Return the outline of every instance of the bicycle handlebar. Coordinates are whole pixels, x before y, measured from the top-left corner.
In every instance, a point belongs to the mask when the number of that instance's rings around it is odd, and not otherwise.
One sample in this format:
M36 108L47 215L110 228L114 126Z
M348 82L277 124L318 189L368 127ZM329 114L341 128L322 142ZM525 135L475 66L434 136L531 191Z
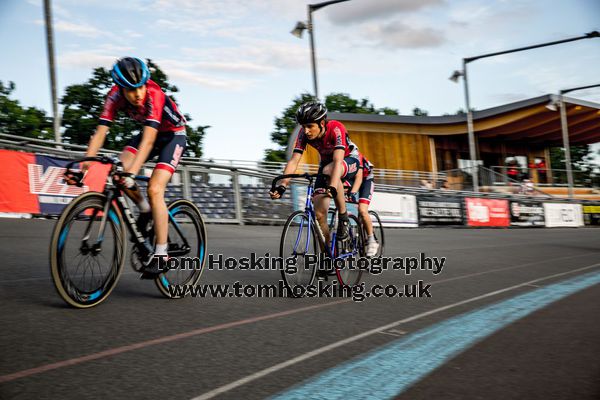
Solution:
M99 162L103 164L110 164L118 166L121 166L122 164L120 160L112 157L104 156L96 156L92 157L85 157L81 159L69 162L66 166L66 170L64 175L70 175L77 176L78 182L74 184L79 187L83 187L83 181L84 175L81 171L75 172L71 169L75 164L87 161L94 161Z
M73 165L79 163L89 161L95 161L99 162L103 164L107 164L120 165L121 161L115 158L106 156L95 156L91 157L85 157L81 159L72 161L67 164L66 167L67 171L65 172L69 172Z
M304 174L286 174L275 177L272 182L271 191L275 190L277 186L277 182L283 179L294 178L303 178L308 180L311 181L315 178L322 176L328 178L330 176L322 173L316 173L312 174L306 173L302 173Z

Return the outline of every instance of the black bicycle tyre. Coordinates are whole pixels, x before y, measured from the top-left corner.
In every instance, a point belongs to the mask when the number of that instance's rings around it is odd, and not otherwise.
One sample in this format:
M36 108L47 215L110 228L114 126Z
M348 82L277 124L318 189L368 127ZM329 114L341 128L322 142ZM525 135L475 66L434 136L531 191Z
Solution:
M183 286L196 285L200 279L206 262L207 252L207 236L206 227L200 211L191 201L183 199L178 199L170 203L167 207L174 217L181 212L185 213L194 220L195 229L199 239L198 243L200 244L198 251L194 256L199 258L199 268L195 268L186 281L177 284ZM170 271L161 274L155 279L155 283L160 292L167 298L176 299L185 297L185 294L177 294L174 290L170 291L169 287L171 284L167 278ZM169 218L169 224L172 222Z
M379 247L377 252L376 257L382 257L384 253L385 243L384 229L379 216L375 211L369 209L369 215L372 216L372 222L374 217L376 221L378 226L378 230L373 223L373 231L375 235L375 238L379 244ZM366 244L366 240L364 243Z
M108 297L116 285L124 267L126 250L126 232L122 217L115 205L111 204L109 211L112 217L106 219L115 236L115 250L116 264L112 263L111 268L112 272L110 281L106 282L101 289L88 293L79 292L75 287L68 282L64 266L62 250L74 217L84 210L94 207L103 211L107 199L104 194L96 192L87 192L72 200L63 211L54 228L50 244L50 263L51 275L56 289L60 297L69 305L78 308L89 308L98 305Z
M288 232L289 227L296 217L301 216L304 221L308 224L309 216L303 211L295 211L289 216L284 225L282 232L280 243L280 257L284 260L291 255L286 253L284 247ZM301 297L294 292L293 287L298 284L292 284L287 280L289 279L284 268L282 268L281 273L282 279L289 291L290 297ZM317 242L316 231L314 225L311 221L311 229L312 245L315 255L319 255ZM317 269L315 264L313 264L309 272L309 281L306 286L314 284Z
M360 283L360 279L362 275L362 270L358 268L358 258L362 256L362 252L361 249L364 249L364 244L361 233L363 229L361 224L356 216L352 214L348 214L348 219L355 221L355 228L352 228L352 225L350 226L351 242L353 245L353 250L356 250L358 252L355 256L356 261L353 267L355 272L353 274L351 279L347 280L342 276L343 272L341 269L336 267L336 275L339 283L344 286L352 287Z

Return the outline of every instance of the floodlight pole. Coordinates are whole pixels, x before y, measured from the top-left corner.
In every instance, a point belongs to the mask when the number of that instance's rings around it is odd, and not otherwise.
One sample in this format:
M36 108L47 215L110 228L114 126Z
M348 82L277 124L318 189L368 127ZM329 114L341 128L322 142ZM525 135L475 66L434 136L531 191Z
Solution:
M61 143L60 122L60 116L58 112L58 102L56 88L56 76L55 67L54 50L53 33L52 18L50 0L44 0L44 11L45 17L46 37L49 71L51 87L51 93L53 117L53 129L56 143ZM58 145L56 146L60 148L62 146Z
M316 58L314 38L314 27L312 19L312 9L310 4L306 7L308 7L308 24L307 28L309 33L309 37L311 50L311 60L312 66L314 94L315 100L319 100L318 87L317 73Z
M337 3L349 1L350 0L334 0L315 4L307 4L308 20L307 28L310 36L311 57L313 77L314 94L315 100L319 100L318 84L317 75L316 54L314 38L314 27L312 15L313 12L321 8Z
M568 190L568 197L573 199L574 193L574 182L572 168L570 149L570 143L568 131L568 125L566 109L564 98L564 94L574 91L597 87L600 87L599 83L594 85L590 85L567 89L560 90L558 99L560 112L561 127L563 143L563 146L565 150L565 165L567 174Z
M473 115L470 102L467 73L467 61L463 58L463 68L462 72L464 87L467 118L467 130L468 134L469 150L471 161L471 165L473 184L473 192L479 192L478 166L476 163L478 158L474 134Z
M463 69L460 74L463 78L465 91L465 99L467 110L467 126L471 164L476 168L473 168L473 190L478 193L479 189L477 158L475 142L473 121L473 117L470 105L467 78L467 64L482 58L486 58L543 47L565 43L580 40L600 37L600 32L594 31L581 36L555 41L497 52L489 53L472 57L463 58Z

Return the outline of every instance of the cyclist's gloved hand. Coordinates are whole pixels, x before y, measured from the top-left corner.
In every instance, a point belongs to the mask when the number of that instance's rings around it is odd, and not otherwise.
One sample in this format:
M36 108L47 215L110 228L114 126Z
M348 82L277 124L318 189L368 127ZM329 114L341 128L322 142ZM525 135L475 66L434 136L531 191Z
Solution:
M337 189L333 186L328 186L326 190L327 195L332 198L336 198L337 194Z
M124 172L120 172L114 177L118 179L116 183L124 188L128 189L133 190L137 188L136 182L133 174Z
M269 192L271 199L278 199L282 197L285 192L287 188L285 186L281 185L279 185L273 190Z
M349 201L354 203L358 203L359 199L359 193L357 192L351 192L353 193L349 193L348 197Z
M70 171L72 170L68 171L64 174L64 180L67 185L75 185L79 187L83 186L83 182L82 182L85 175L85 173L81 171Z

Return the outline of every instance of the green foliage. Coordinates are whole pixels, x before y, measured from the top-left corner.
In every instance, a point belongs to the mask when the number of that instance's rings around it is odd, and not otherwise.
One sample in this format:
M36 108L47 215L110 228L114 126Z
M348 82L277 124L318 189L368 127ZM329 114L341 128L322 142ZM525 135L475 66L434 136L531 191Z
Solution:
M412 110L414 116L428 116L428 111L418 108L420 107L416 107Z
M286 150L290 136L296 126L295 113L299 106L304 103L314 99L312 94L304 93L293 99L292 104L285 109L280 117L275 118L274 125L274 129L271 133L271 140L279 147L275 149L266 149L265 154L264 161L281 162L286 162ZM360 100L352 99L348 94L340 93L333 93L325 97L325 104L329 112L372 114L394 115L398 115L398 110L385 107L383 108L377 108L365 98Z
M64 106L62 124L65 129L63 136L65 141L76 144L87 145L98 124L98 118L101 113L106 96L113 84L109 70L101 67L93 70L92 76L86 83L68 86L60 103ZM130 137L140 132L143 128L140 124L132 120L125 113L119 113L110 127L110 132L107 136L104 147L108 149L121 150ZM187 140L188 145L185 156L201 157L203 140L208 126L192 127L186 124ZM173 93L178 92L178 88L168 82L168 76L151 60L146 60L151 73L151 79L158 84L165 93L176 103ZM192 119L187 113L185 117L189 124Z
M13 100L9 97L15 88L14 82L9 82L7 86L0 80L0 133L10 134L14 135L42 139L54 139L52 123L52 118L46 116L45 111L34 107L23 108L17 100Z

